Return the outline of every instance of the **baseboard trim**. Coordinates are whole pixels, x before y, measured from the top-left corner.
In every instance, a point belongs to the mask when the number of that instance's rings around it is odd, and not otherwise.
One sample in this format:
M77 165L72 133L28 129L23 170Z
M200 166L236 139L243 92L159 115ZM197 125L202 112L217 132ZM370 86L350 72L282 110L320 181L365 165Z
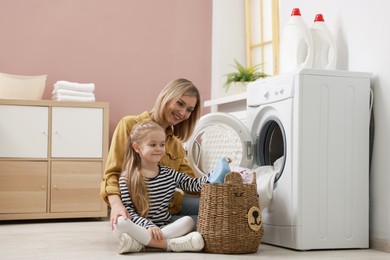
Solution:
M377 250L386 252L390 253L390 240L381 239L377 238L371 238L370 241L370 248Z

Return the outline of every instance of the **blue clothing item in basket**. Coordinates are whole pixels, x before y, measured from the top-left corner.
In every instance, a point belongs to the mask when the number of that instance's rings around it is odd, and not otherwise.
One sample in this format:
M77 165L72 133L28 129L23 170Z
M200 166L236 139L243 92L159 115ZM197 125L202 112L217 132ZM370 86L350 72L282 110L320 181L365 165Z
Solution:
M225 156L221 158L215 167L210 174L208 181L211 184L223 184L224 182L224 178L231 170L226 156Z

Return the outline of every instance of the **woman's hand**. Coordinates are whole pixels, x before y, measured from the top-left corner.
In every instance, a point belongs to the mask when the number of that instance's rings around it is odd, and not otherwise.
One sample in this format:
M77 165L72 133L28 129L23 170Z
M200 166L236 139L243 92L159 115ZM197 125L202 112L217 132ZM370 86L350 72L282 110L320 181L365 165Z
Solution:
M110 221L112 229L112 231L117 223L117 221L119 216L123 216L124 219L128 219L129 217L128 211L126 209L123 205L123 204L119 196L117 195L110 195L109 194L108 199L110 203L111 210L110 217Z
M153 226L146 229L149 231L149 232L152 238L152 240L154 240L159 242L163 240L164 238L162 232L160 228L156 226Z

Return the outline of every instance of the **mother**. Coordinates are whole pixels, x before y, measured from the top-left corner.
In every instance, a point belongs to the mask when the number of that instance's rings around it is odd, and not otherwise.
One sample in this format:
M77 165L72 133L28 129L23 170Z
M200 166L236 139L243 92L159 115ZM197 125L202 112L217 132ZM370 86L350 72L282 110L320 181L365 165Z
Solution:
M158 96L154 106L150 112L146 111L138 115L132 115L126 116L120 120L113 134L112 140L106 164L106 168L104 178L101 184L101 196L111 208L110 219L112 229L117 222L118 217L121 216L128 218L128 213L122 203L120 198L119 179L122 169L125 155L126 143L133 126L140 121L152 120L156 122L165 129L166 135L166 153L161 160L160 164L185 173L193 177L195 175L186 158L186 154L182 143L189 139L201 114L201 99L199 91L193 83L186 79L177 79L167 84ZM170 207L170 211L173 215L172 220L180 217L184 215L189 215L196 221L199 205L199 197L195 195L184 195L180 192L176 192Z

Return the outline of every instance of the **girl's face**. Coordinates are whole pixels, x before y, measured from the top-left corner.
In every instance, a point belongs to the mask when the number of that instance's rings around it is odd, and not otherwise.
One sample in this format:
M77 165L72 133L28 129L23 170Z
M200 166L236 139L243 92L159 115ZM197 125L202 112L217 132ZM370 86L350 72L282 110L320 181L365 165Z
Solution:
M172 101L167 105L167 109L165 110L164 115L166 120L169 125L175 125L189 118L190 117L192 112L195 108L197 102L197 98L193 96L190 96L184 95L176 101Z
M154 163L154 164L159 162L165 153L165 142L166 136L164 131L152 131L148 133L143 141L139 143L133 143L133 147L136 152L140 155L142 163Z

